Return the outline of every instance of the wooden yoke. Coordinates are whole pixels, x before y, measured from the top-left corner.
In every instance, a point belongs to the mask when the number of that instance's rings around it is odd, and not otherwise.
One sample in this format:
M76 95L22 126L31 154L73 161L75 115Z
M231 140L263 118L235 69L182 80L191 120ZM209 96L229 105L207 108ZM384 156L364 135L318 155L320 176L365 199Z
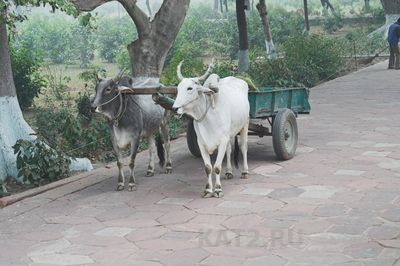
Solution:
M159 93L164 94L168 94L172 95L177 93L177 88L175 87L158 87L138 88L132 88L123 86L119 86L119 89L122 94L132 94L139 95L137 94L146 95L151 95Z

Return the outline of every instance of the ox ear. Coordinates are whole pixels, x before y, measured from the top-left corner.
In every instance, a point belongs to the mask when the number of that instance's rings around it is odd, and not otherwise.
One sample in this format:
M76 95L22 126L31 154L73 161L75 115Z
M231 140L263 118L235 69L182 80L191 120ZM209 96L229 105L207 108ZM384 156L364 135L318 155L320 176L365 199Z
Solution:
M201 85L198 89L198 93L200 94L201 93L208 94L212 94L216 93L212 90L206 87L202 86Z

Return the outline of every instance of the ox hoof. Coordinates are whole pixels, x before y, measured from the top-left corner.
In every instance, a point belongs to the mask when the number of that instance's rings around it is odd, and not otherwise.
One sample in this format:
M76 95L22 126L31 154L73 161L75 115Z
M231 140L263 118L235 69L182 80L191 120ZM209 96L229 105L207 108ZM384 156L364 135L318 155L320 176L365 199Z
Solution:
M248 179L249 177L248 173L243 173L242 172L241 179Z
M213 191L207 190L206 189L203 193L203 198L210 198L214 196L214 195Z
M148 170L146 174L146 177L150 177L154 176L154 171L150 171Z
M232 179L233 178L233 174L231 173L226 173L224 178L227 179Z
M128 186L128 191L135 191L136 189L136 184L132 183L131 182Z
M124 190L124 184L118 184L116 190L116 191L120 191Z
M216 198L222 198L223 196L223 194L222 189L216 189L214 192L213 196Z
M168 174L172 174L172 168L166 168L166 169L165 173Z

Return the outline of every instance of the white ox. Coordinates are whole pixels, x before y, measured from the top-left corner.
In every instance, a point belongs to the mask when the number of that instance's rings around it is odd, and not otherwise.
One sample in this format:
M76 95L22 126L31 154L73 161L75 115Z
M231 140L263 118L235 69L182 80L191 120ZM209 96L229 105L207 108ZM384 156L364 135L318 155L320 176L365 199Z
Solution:
M237 136L240 132L240 147L243 157L243 169L241 178L248 178L247 150L247 142L249 118L248 85L243 80L233 77L227 77L220 80L217 75L213 74L201 86L200 81L204 80L209 74L211 65L206 74L199 78L184 78L181 73L182 61L177 68L178 76L181 81L178 86L177 91L177 96L173 108L179 114L187 114L193 118L193 123L197 138L198 145L205 165L205 169L208 180L203 197L223 197L220 178L222 162L226 151L227 157L227 165L226 178L232 178L231 149L231 139ZM218 154L213 168L212 166L210 155L218 148ZM216 175L214 190L213 189L212 175L213 169ZM235 154L238 155L238 150L237 139L235 138ZM213 87L218 86L218 91L210 89L210 83Z

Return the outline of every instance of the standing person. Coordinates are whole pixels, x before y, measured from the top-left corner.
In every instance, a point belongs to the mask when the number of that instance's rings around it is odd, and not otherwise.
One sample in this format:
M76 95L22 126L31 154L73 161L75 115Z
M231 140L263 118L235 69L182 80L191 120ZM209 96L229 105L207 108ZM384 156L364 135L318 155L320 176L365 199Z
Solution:
M390 52L389 64L388 69L400 69L400 54L399 47L400 27L400 17L398 20L389 27L388 34L388 40Z

